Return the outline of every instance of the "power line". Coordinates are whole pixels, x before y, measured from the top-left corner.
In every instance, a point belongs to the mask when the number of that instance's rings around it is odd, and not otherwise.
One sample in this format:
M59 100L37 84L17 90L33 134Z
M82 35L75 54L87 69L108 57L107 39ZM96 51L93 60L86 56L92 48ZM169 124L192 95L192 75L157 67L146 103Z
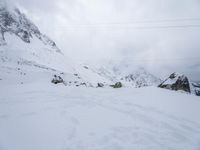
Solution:
M154 58L149 59L137 58L131 58L131 61L129 57L128 59L130 63L132 61L135 62L142 62L140 61L145 62L159 62L163 61L161 62L169 61L174 62L189 61L198 61L199 63L200 57L192 57L190 58L161 58L157 59L159 58L152 59Z
M195 22L193 21L197 22L198 21L199 23L200 19L200 18L181 18L177 19L165 19L155 20L157 19L153 20L135 20L128 22L119 21L121 22L103 22L83 23L78 24L74 23L73 25L73 23L70 25L75 26L89 26L104 25L122 25L126 24L124 25L131 24L129 25L134 24L138 24L145 23L143 24L150 23L165 23L184 22L188 21L192 22L190 21Z
M164 23L168 22L166 23L173 22L180 22L191 21L189 22L194 21L192 22L196 21L194 22L200 21L200 18L181 18L177 19L168 19L152 20L135 20L128 22L99 22L93 23L81 24L83 23L79 24L72 24L70 25L77 26L89 26L104 25L117 25L132 24L137 24L146 23L144 24L149 23Z
M199 62L199 66L200 64L200 57L177 57L171 58L167 57L169 58L164 57L154 58L146 58L144 55L144 58L140 57L137 57L126 56L122 57L113 57L114 62L115 61L122 62L125 60L129 62L170 62L168 61L173 62L177 62L188 61L192 61L190 62L194 61L197 62L195 61ZM124 58L126 59L121 59Z
M180 18L176 19L167 19L153 20L149 20L137 21L133 21L133 23L138 23L136 22L141 23L152 23L167 22L176 22L191 21L200 21L200 18Z
M55 30L59 30L64 31L62 30L69 31L94 31L103 31L122 30L132 30L139 29L137 30L152 29L172 29L195 28L200 28L200 17L198 18L185 18L169 19L165 19L155 20L157 19L151 20L137 20L129 22L99 22L95 23L79 24L72 23L67 25L62 26L58 26L56 27L57 29Z
M72 31L105 31L122 30L137 30L154 29L177 29L194 28L200 28L200 24L188 24L186 25L163 25L147 26L114 26L100 27L96 26L95 28L95 26L91 27L86 26L84 27L66 27L68 26L61 28L59 28L59 30Z

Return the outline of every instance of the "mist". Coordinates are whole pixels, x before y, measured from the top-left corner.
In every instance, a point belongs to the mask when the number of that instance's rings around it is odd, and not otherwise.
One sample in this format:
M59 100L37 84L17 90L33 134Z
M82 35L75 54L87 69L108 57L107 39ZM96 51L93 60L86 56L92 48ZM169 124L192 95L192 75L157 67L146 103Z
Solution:
M72 58L78 62L84 62L90 64L97 64L97 65L109 63L116 64L124 64L136 67L140 66L144 67L153 73L159 76L164 77L173 72L178 72L186 74L194 80L199 80L200 74L200 41L200 0L170 0L166 1L152 0L125 0L123 1L117 0L45 0L41 1L37 0L9 0L31 19L40 28L41 32L45 33L54 40L65 55Z

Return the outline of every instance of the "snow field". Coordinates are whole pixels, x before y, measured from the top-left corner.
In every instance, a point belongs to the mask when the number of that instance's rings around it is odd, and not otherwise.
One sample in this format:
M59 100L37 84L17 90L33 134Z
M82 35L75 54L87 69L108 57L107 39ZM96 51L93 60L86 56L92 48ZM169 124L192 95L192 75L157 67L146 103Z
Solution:
M1 95L0 100L0 149L3 150L64 150L124 150L132 150L130 149L145 150L150 149L155 150L159 149L166 150L200 150L200 121L199 114L200 102L199 97L152 87L136 89L132 88L115 89L107 88L102 89L88 88L77 88L67 87L60 85L43 84L39 83L31 83L24 85L8 85L0 86Z

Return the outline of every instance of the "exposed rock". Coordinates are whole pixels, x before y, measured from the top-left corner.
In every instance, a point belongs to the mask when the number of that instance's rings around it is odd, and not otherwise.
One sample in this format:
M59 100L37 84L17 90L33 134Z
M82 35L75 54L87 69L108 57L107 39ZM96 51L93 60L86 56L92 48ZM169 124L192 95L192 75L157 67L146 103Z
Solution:
M54 75L54 77L51 82L55 84L62 83L64 83L64 81L60 76Z
M121 82L118 82L113 85L111 85L111 87L116 88L121 88L123 86Z
M188 79L185 75L181 75L176 73L174 73L170 75L169 78L168 78L157 87L173 90L177 91L181 90L179 91L184 91L188 93L191 93L190 83Z
M86 69L90 69L86 66L82 66Z
M87 84L83 82L84 83L79 84L82 86L87 86Z
M198 96L200 96L200 83L192 83L192 85L194 89L195 94Z
M103 83L99 83L98 82L97 87L104 87L104 84Z
M200 96L200 87L199 89L195 89L195 94L198 96Z

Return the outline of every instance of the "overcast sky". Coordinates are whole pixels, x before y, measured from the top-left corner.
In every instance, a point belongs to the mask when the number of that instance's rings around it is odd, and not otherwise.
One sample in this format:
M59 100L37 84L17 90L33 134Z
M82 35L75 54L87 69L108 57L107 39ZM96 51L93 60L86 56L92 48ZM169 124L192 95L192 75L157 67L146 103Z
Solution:
M44 33L53 39L64 53L78 61L86 61L89 63L95 63L101 61L111 61L117 63L125 63L134 66L140 65L155 73L160 73L163 75L176 71L184 73L196 80L200 78L200 27L195 27L192 25L200 25L200 0L167 0L163 1L159 0L9 0L22 10L40 29Z

